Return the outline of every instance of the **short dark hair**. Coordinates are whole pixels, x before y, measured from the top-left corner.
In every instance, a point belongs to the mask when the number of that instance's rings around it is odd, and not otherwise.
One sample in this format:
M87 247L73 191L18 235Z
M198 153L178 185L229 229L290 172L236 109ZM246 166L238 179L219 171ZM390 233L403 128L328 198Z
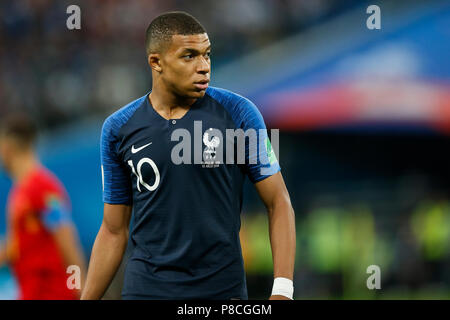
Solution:
M205 29L198 20L188 13L180 11L172 11L160 15L153 20L148 27L146 33L146 41L145 43L147 56L151 53L159 53L169 45L173 35L190 35L206 33Z
M13 113L7 115L1 120L0 127L0 135L3 137L12 138L20 144L24 146L31 146L35 143L37 136L37 127L33 120L29 116L24 113Z

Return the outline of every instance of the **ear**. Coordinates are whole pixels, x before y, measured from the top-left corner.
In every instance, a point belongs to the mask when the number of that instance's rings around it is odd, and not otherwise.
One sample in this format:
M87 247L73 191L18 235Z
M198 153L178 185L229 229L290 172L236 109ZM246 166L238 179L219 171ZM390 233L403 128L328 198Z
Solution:
M152 70L156 71L157 72L162 72L161 61L159 54L155 53L152 53L148 55L148 63Z

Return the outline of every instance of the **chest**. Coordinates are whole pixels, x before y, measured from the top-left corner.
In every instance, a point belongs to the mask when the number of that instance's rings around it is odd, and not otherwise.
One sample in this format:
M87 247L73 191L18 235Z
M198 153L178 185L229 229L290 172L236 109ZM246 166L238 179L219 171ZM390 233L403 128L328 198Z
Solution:
M235 165L235 146L229 142L226 135L234 132L236 128L232 120L224 113L215 113L204 110L193 110L180 119L167 120L144 114L136 118L122 131L121 140L118 146L118 153L121 163L128 171L138 190L146 189L150 191L156 190L160 184L168 181L205 178L210 179L222 178L230 175L230 171ZM141 121L146 118L153 121Z

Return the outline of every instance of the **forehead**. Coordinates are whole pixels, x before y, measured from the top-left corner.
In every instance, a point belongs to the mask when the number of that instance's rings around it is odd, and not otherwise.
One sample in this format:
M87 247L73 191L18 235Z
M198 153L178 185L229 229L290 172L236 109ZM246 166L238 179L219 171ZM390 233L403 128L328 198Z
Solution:
M170 47L169 46L169 51L180 51L188 48L193 49L200 51L206 50L211 44L208 35L205 33L201 34L187 35L173 35Z

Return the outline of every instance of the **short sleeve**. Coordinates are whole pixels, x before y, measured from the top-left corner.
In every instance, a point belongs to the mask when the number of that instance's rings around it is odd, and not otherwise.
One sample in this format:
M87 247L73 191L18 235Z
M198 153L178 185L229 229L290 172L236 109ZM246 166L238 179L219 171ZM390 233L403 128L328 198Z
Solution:
M59 195L54 194L50 194L45 197L44 204L44 208L42 216L42 222L49 230L54 231L59 227L63 225L68 225L72 224L71 212L70 207Z
M256 143L247 138L245 141L245 149L246 158L245 165L247 174L252 183L255 183L264 179L276 173L281 170L273 148L272 147L262 115L254 104L250 100L243 98L240 102L239 109L240 111L239 116L241 119L244 132L248 132L249 129L256 133Z
M117 133L120 129L119 125L115 123L114 118L110 117L106 119L103 125L101 137L101 163L103 192L103 202L110 204L129 204L132 202L131 189L131 183L129 175L123 163L121 163L120 158L117 153L118 134Z

